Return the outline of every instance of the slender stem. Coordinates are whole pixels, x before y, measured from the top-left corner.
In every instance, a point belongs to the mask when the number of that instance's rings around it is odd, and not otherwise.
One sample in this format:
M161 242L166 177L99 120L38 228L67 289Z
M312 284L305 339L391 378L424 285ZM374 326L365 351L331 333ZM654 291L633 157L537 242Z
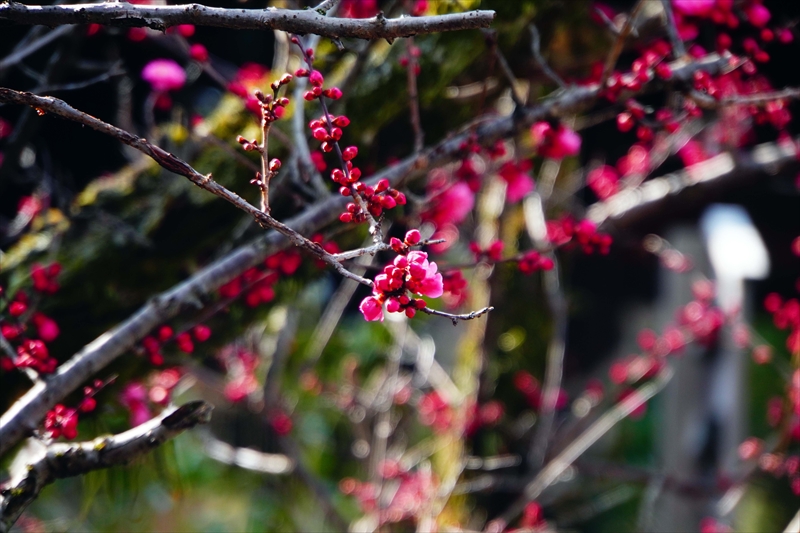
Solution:
M543 491L555 483L562 474L590 447L618 423L658 393L671 379L673 372L671 368L665 367L653 380L643 385L605 413L544 467L531 482L526 485L523 496L516 501L502 514L500 518L487 524L485 531L502 531L522 510L527 503L539 497Z
M645 4L645 0L638 0L628 17L622 29L617 36L611 51L607 57L603 72L599 86L601 90L605 88L611 74L623 49L624 43L634 27L635 20Z
M665 15L666 20L665 23L667 33L672 45L674 59L682 58L686 53L685 45L679 36L678 32L671 0L661 0Z
M268 147L269 132L272 124L264 116L262 119L262 143L259 149L261 156L261 206L261 210L268 215L270 214L269 197L269 189L272 173L269 168Z
M528 27L531 34L531 47L533 56L545 75L563 89L567 87L567 85L564 81L549 65L542 55L541 52L540 34L536 26L532 24Z
M494 307L491 306L485 307L479 310L464 314L453 314L425 307L419 310L427 314L448 318L452 321L454 326L457 325L458 321L463 321L475 319L488 313L494 309Z
M409 37L406 41L406 52L408 61L406 69L407 75L407 88L409 100L410 114L411 123L414 133L414 152L418 153L424 148L424 133L421 125L420 110L417 81L417 70L419 63L415 53L416 49L413 37Z

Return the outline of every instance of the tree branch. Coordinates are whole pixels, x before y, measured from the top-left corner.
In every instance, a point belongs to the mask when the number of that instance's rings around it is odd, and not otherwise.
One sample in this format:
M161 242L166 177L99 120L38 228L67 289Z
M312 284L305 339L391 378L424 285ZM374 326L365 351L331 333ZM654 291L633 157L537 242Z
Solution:
M222 285L277 251L288 246L291 242L283 234L273 231L251 243L237 248L228 255L207 266L185 281L154 297L132 316L87 345L49 377L36 384L0 417L0 457L34 430L50 408L80 386L88 379L132 347L152 330L188 308L196 307ZM571 88L553 98L511 116L489 119L449 137L432 147L413 155L365 180L368 185L386 178L395 189L408 177L450 162L462 152L462 144L474 135L483 144L490 145L498 139L512 136L536 121L552 116L559 117L577 113L591 106L599 92L599 84ZM313 205L299 215L287 221L285 225L300 234L310 235L335 221L348 200L338 195L332 195ZM677 61L671 64L675 79L688 79L694 71L701 69L713 73L728 67L728 58L712 54L703 60L695 62ZM8 99L10 94L24 94L4 89L0 91L0 100L27 104L26 100ZM123 131L125 137L138 142L145 141ZM645 83L642 90L649 90L657 81Z
M658 178L653 178L634 188L623 190L605 201L596 203L589 207L586 218L601 227L614 223L627 225L659 204L673 198L687 188L698 186L712 188L724 182L728 187L731 183L738 183L763 174L774 174L787 165L797 164L797 150L794 143L763 143L748 151L724 152L704 161Z
M56 26L68 24L87 24L91 23L125 27L147 27L162 31L169 27L184 24L255 30L278 30L298 34L315 34L335 39L342 38L383 39L392 40L399 37L489 27L495 16L495 12L483 10L424 17L405 17L386 19L381 12L373 18L357 19L327 17L314 10L262 9L230 9L204 6L200 4L170 5L137 5L120 2L108 2L96 4L52 5L27 5L11 1L0 3L0 21L18 25L39 25Z
M633 393L615 405L605 413L572 442L557 456L548 463L525 488L523 495L508 508L499 518L487 524L486 531L502 531L522 510L527 503L538 498L543 491L555 483L568 467L574 463L581 455L619 422L658 393L666 385L673 375L672 368L665 367L653 380L641 386Z
M32 443L37 449L32 457L26 457L18 472L12 472L12 479L0 492L0 532L7 532L22 512L38 495L45 486L59 479L77 476L95 470L125 464L155 448L186 430L209 421L213 407L204 401L195 401L165 411L159 416L139 426L117 435L109 437L100 437L92 441L77 443L58 443L46 445L37 440ZM30 453L27 448L20 453Z

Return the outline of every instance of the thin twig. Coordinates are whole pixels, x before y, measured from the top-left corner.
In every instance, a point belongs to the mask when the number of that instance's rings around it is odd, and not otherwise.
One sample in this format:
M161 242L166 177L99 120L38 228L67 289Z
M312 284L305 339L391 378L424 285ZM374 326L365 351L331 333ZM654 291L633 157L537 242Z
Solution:
M351 273L318 244L308 239L298 232L273 218L266 212L258 209L236 194L213 180L210 175L206 176L201 174L184 161L145 140L75 109L62 100L51 97L43 97L0 87L0 100L34 107L40 114L47 112L75 121L107 134L153 158L160 166L172 172L186 177L196 185L227 201L250 215L263 226L275 229L287 237L297 246L305 248L320 259L336 269L340 274L371 287L372 281Z
M493 58L497 61L504 76L509 83L510 89L510 94L511 98L514 103L516 108L520 109L525 105L522 99L517 93L517 88L518 82L505 57L499 48L497 41L497 32L492 30L483 30L484 36L492 51ZM484 94L487 89L486 85L484 85Z
M558 259L554 253L550 252L546 254L553 262L553 268L542 272L542 282L547 302L551 312L553 323L553 333L548 346L545 377L542 395L542 405L541 412L528 456L528 463L533 468L540 468L545 460L553 426L557 402L562 383L567 334L567 303L560 281ZM543 200L536 192L525 199L524 210L528 232L531 238L537 246L547 246Z
M750 105L763 105L778 100L796 99L800 97L800 88L789 87L781 90L749 95L740 95L723 98L718 100L713 97L695 90L689 92L687 96L701 107L707 109L715 109L727 107Z
M519 514L527 503L539 497L542 492L556 482L561 475L590 447L619 422L625 418L659 392L666 385L673 375L672 368L665 367L653 380L643 385L604 414L544 467L526 487L523 496L516 501L502 514L500 518L487 524L486 531L501 531Z
M0 61L0 73L12 66L18 63L28 56L37 51L51 42L73 31L69 26L63 26L54 29L42 36L31 42L27 45L11 53Z
M675 59L683 57L686 55L685 45L679 36L674 14L672 4L672 0L661 0L665 15L665 23L667 34L672 45L673 55Z
M48 93L53 92L77 90L85 88L95 84L110 80L112 78L126 74L126 71L122 68L121 63L116 63L110 70L89 79L77 82L52 85L46 85L34 88L30 92L37 93Z
M409 100L410 114L411 123L414 133L414 152L418 153L424 148L424 134L421 124L419 99L417 81L417 71L419 64L415 51L414 41L413 37L409 37L406 41L406 51L408 62L406 66L407 76L407 88Z
M495 308L489 305L489 307L485 307L479 310L464 314L453 314L425 307L418 310L427 314L448 318L452 321L454 326L460 321L472 320L490 312Z
M607 58L599 85L603 89L605 88L609 78L615 67L618 59L623 49L625 41L630 34L634 26L635 20L645 4L645 0L638 0L628 17L622 29L618 34L612 49Z
M381 16L359 19L326 17L314 10L264 9L229 9L205 6L198 4L172 5L148 5L111 2L95 4L47 5L27 5L15 2L0 3L0 20L15 24L57 26L71 24L101 24L109 26L146 27L162 31L169 27L182 24L256 30L279 30L296 34L315 34L331 38L392 39L414 35L488 27L495 18L494 11L474 11L433 16L388 18Z
M268 453L248 448L236 447L216 438L209 432L204 432L201 437L203 441L205 454L212 459L225 464L232 465L252 471L261 473L277 475L289 474L293 472L295 464L290 458L283 454Z
M200 298L208 297L222 285L292 242L281 233L275 231L267 233L253 242L240 246L225 256L201 269L185 281L155 296L130 317L96 339L75 354L44 382L36 384L0 416L0 457L33 431L49 409L79 387L89 378L123 354L157 326L168 321L185 308L196 305ZM556 97L544 100L534 108L527 108L517 116L484 117L422 152L411 156L365 180L370 186L385 178L392 187L398 187L407 179L460 157L463 143L474 136L484 145L490 145L498 139L515 135L519 130L545 118L571 116L592 106L601 89L598 83L585 87L571 87ZM311 234L334 222L347 202L340 195L331 195L310 206L302 213L288 221L286 225L303 234ZM712 54L706 58L689 63L682 61L670 64L675 79L688 80L695 71L701 69L713 74L729 66L728 58ZM776 156L766 156L736 168L737 173L757 172L795 162L795 154L782 153ZM16 102L26 104L24 100L12 99L7 89L0 89L0 102ZM640 92L648 91L651 82L646 82ZM614 211L600 216L603 220L614 215ZM637 93L623 92L626 97ZM771 153L775 151L775 145L771 145Z
M533 23L529 27L532 41L531 46L533 56L545 75L563 89L567 87L566 83L563 80L549 65L542 55L540 48L540 35L537 28Z
M305 100L303 96L307 86L308 78L304 77L295 77L293 92L294 112L292 116L292 127L293 151L301 177L310 182L317 194L322 197L329 193L324 180L312 161L310 148L305 130L306 126L305 117ZM315 49L319 42L319 36L313 35L306 41L306 46Z

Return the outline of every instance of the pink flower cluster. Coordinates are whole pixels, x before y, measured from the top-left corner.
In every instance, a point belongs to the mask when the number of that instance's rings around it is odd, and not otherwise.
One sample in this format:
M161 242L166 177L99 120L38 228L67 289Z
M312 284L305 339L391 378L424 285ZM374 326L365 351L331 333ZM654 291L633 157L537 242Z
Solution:
M519 202L529 193L534 190L534 182L531 177L530 172L533 166L531 162L527 160L521 161L508 161L501 166L498 172L499 176L507 183L506 198L508 202L513 203Z
M399 255L392 264L385 267L382 273L375 277L373 287L373 295L363 299L359 308L367 321L384 320L383 307L385 302L387 312L404 312L410 318L427 305L425 301L413 297L414 294L436 298L443 294L443 280L435 262L428 262L427 253L413 250L406 255Z
M217 358L227 373L227 380L224 390L225 398L234 403L242 401L258 389L259 383L254 373L259 364L259 359L257 355L239 346L230 345L225 347L217 353Z
M152 365L161 366L164 362L164 357L162 353L162 348L167 342L175 341L178 349L185 353L194 353L194 341L201 342L207 341L211 335L211 331L209 327L203 324L198 324L189 331L185 331L175 334L173 328L167 325L161 326L155 336L151 335L146 337L142 340L142 350L139 352L146 354Z
M789 329L789 335L786 342L786 346L790 353L795 354L800 353L800 300L794 298L783 301L781 297L776 293L770 293L766 298L764 303L765 309L773 315L773 322L776 327L782 330Z
M598 232L595 224L588 220L584 220L577 222L570 216L568 215L558 220L547 221L547 232L548 240L555 246L563 246L573 242L581 246L584 252L588 254L592 253L596 250L605 255L609 253L610 246L612 242L610 235Z
M88 413L92 411L96 408L97 403L94 397L97 392L110 383L99 380L95 380L92 386L87 386L83 388L84 397L77 409L67 407L62 404L58 404L46 414L43 426L43 430L42 435L48 438L56 439L62 436L69 440L76 438L78 433L77 426L79 419L79 413Z
M534 146L542 157L560 160L566 157L576 155L580 152L581 138L577 133L566 126L561 124L554 126L547 122L537 122L531 128L531 135Z
M130 427L135 427L149 420L152 416L153 408L166 406L170 402L173 390L181 379L181 371L177 368L170 368L162 371L158 371L151 374L146 385L138 381L132 381L124 387L120 396L120 402L129 412Z
M148 63L142 70L142 78L149 83L155 92L164 93L182 88L186 81L186 74L183 68L174 61L170 59L157 59Z
M417 407L420 423L426 426L430 426L435 433L443 433L452 427L454 420L454 413L452 408L437 391L432 391L422 396L418 402Z
M443 274L443 298L446 305L450 308L457 308L467 300L468 296L467 282L460 270L453 270Z
M0 312L5 311L7 316L0 315L0 334L15 348L16 356L0 352L0 368L7 372L17 369L32 369L41 374L48 374L54 372L58 364L57 360L51 356L46 344L55 340L61 334L58 324L51 318L32 308L32 301L25 290L17 291L9 302L3 301L4 291L0 285ZM60 288L56 278L61 270L60 264L54 263L46 267L36 264L31 267L32 288L43 295L52 295ZM38 340L26 334L32 326L36 328Z
M379 475L388 483L394 484L397 488L391 492L391 497L385 500L379 498L380 491L373 482L361 482L353 478L343 478L339 484L339 490L346 495L352 495L358 500L363 512L368 513L378 511L379 524L395 523L405 520L414 520L421 515L422 510L428 505L437 488L435 480L429 471L409 471L403 468L397 461L388 459L381 462L378 467Z

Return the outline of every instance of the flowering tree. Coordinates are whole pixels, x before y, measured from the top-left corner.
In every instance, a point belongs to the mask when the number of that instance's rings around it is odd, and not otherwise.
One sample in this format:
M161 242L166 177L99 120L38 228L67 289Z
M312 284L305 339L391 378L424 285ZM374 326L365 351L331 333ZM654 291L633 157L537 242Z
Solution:
M133 462L148 465L148 452L167 444L200 466L178 467L184 477L241 487L245 475L281 480L261 498L281 502L268 512L221 513L223 528L397 530L545 530L563 527L651 529L657 507L693 495L692 526L707 531L786 526L799 505L757 504L782 523L753 520L754 488L773 478L770 495L800 495L800 277L800 224L791 105L800 92L785 71L795 49L794 11L757 0L671 0L625 3L576 2L574 13L545 2L327 0L311 7L288 1L267 9L131 3L29 5L0 3L9 51L0 62L0 188L4 213L0 281L0 451L7 471L0 490L0 530L39 528L66 514L42 502L69 501L68 480ZM709 397L708 418L695 417L725 438L678 425L676 441L703 440L678 452L675 465L693 461L707 470L671 466L647 442L666 418L647 407L659 392L688 386L687 360L743 363L752 359L754 423L742 436L717 396ZM768 201L773 231L765 235L774 273L756 293L765 310L750 314L740 283L759 268L728 278L717 264L735 262L724 250L762 246L746 215L702 219L714 273L703 267L703 255L662 237L720 198L756 210ZM599 329L625 330L616 319L641 274L659 265L691 288L679 295L676 318L637 324L633 345L603 341ZM152 503L166 522L144 521L142 529L205 528L204 518ZM124 505L114 518L69 515L67 528L129 529ZM587 283L587 270L607 272L614 299ZM215 460L249 472L208 477ZM207 505L224 492L215 487L185 497ZM594 301L593 329L580 328ZM719 390L745 393L731 379ZM737 439L731 464L728 434ZM680 528L666 516L662 528Z

